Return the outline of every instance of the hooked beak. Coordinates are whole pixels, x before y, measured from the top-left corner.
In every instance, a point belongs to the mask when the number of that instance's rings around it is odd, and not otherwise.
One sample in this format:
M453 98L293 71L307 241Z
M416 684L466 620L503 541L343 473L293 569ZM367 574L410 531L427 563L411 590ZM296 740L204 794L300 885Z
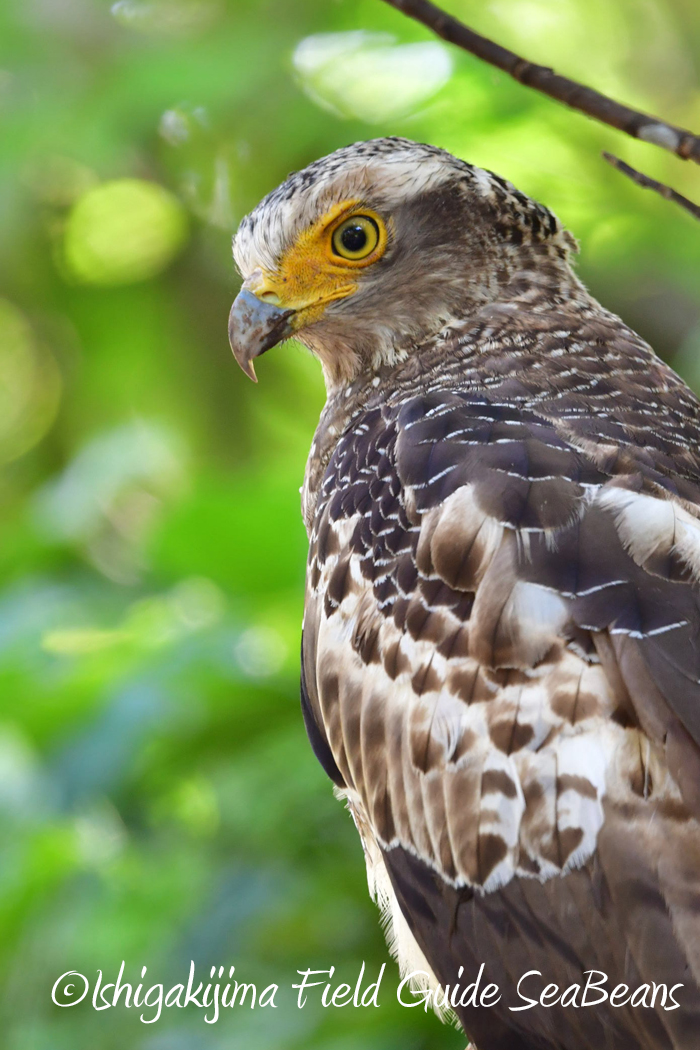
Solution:
M257 382L253 360L288 337L292 332L290 320L295 311L291 309L285 309L260 299L250 291L244 288L240 291L231 308L228 326L229 340L235 359L245 373L252 381Z

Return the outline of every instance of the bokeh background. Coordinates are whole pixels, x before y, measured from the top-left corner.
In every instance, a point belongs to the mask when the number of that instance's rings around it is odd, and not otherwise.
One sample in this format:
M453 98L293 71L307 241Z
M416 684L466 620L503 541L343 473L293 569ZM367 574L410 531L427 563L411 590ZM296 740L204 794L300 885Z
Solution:
M288 993L277 1010L238 1008L211 1027L198 1010L166 1011L157 1025L142 1025L134 1010L57 1009L50 1001L51 984L67 969L113 980L122 959L134 984L146 964L150 981L178 982L193 958L202 974L213 964L235 964L240 979L291 986L297 968L337 966L338 977L354 981L363 959L373 975L386 956L356 834L307 746L298 706L298 656L305 550L297 493L323 393L319 370L301 348L289 345L262 360L256 388L235 367L226 340L227 312L237 288L229 241L240 217L289 172L342 144L381 134L403 134L440 145L504 175L557 211L583 243L579 272L604 302L634 325L696 388L700 388L700 225L668 203L628 183L599 159L603 147L700 200L699 169L571 113L438 41L376 0L4 0L0 5L0 910L0 1037L7 1050L411 1050L464 1047L457 1032L395 1004L396 971L391 963L378 1010L295 1008ZM450 0L449 9L508 46L684 126L700 127L700 6L693 0Z

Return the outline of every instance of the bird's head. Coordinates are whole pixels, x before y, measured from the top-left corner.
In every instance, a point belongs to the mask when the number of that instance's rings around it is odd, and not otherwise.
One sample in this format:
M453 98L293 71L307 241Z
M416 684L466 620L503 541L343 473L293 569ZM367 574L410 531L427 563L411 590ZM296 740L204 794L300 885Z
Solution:
M497 299L516 273L537 267L539 259L565 266L573 241L550 211L519 192L506 180L461 161L443 150L403 139L389 138L349 145L293 174L243 219L234 240L234 255L244 282L230 312L229 335L234 355L245 372L254 380L253 359L292 335L320 357L329 391L351 382L363 369L373 370L403 360L409 352L450 323L467 317L483 303Z

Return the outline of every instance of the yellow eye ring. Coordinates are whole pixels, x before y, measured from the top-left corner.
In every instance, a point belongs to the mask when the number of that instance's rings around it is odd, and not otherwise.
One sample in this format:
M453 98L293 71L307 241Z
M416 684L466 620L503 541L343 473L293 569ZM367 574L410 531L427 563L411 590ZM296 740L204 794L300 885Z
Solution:
M351 261L360 261L365 259L374 252L380 241L380 231L377 222L371 217L364 215L353 215L342 222L333 232L331 241L333 252L342 258Z

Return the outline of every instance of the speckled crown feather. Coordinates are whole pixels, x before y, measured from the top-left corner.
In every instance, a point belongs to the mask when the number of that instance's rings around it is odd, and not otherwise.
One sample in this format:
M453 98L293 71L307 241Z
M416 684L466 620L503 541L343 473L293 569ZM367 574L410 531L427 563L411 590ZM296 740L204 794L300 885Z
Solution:
M470 164L437 147L397 137L386 137L345 146L290 175L284 182L268 194L242 222L234 239L234 256L244 276L258 265L273 268L280 256L295 240L301 231L338 200L368 193L390 205L424 194L447 182L461 183L493 206L496 215L494 229L516 244L549 241L568 251L576 248L575 241L550 210L518 190L507 180L494 173Z

